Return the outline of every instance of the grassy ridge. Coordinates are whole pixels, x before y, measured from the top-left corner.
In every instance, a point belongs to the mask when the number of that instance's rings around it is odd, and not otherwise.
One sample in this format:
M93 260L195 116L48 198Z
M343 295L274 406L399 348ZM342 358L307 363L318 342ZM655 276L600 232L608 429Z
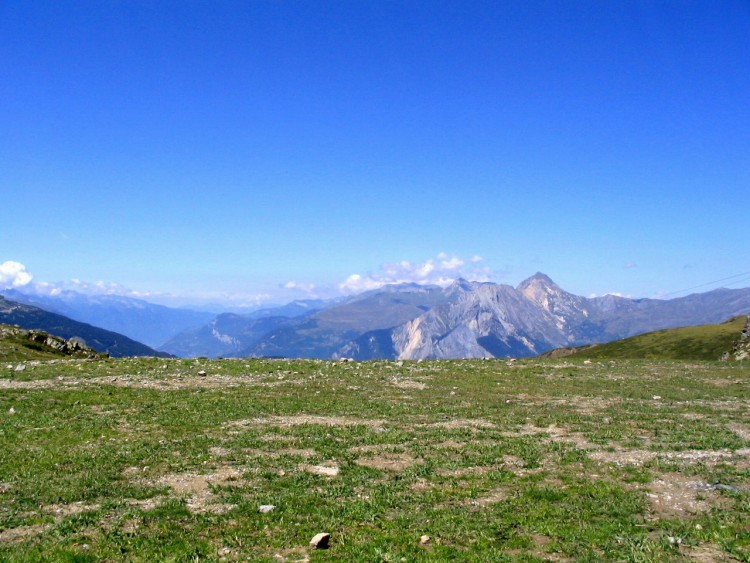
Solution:
M750 423L750 366L715 362L629 361L583 363L577 358L552 361L335 362L267 360L168 360L139 358L28 364L24 371L0 370L0 561L379 561L615 561L750 560ZM329 550L313 550L306 544L319 531L333 534ZM270 513L259 512L260 505L275 505Z
M655 331L608 343L581 347L550 354L560 356L574 354L578 357L594 359L620 359L624 358L637 359L648 359L719 360L724 353L731 352L734 344L739 340L740 334L747 322L747 316L738 316L720 324L685 327Z

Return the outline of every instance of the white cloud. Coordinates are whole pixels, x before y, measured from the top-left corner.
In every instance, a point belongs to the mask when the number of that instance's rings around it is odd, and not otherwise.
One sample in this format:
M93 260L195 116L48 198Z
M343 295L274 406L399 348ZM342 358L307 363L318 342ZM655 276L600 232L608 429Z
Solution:
M311 283L304 283L291 280L280 286L286 289L295 290L299 290L305 292L312 292L316 289L316 285Z
M287 290L284 294L291 298L297 299L301 296L310 299L318 298L320 293L317 285L313 283L305 283L294 280L290 280L285 283L278 286L280 289Z
M6 261L0 265L0 289L13 288L22 287L30 283L33 277L26 269L24 265L18 262L12 261Z
M405 260L381 265L378 271L367 275L353 274L339 285L339 289L346 293L356 293L379 288L390 284L407 283L430 284L445 286L449 285L458 278L463 278L475 281L489 281L491 273L489 268L481 265L483 259L476 255L467 261L457 256L442 252L434 258L415 263Z

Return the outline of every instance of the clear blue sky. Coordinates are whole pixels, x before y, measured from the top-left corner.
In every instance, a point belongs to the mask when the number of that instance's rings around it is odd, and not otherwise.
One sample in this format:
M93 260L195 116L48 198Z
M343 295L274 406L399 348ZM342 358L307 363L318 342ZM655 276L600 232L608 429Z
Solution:
M21 262L37 281L102 280L137 290L191 295L302 296L305 291L280 289L285 284L328 292L355 273L350 283L458 274L515 284L540 269L569 291L585 295L617 292L634 296L660 295L750 271L747 197L750 185L750 1L689 1L305 1L202 1L98 0L75 2L0 0L0 182L4 201L0 235L0 260ZM409 260L398 268L380 266Z

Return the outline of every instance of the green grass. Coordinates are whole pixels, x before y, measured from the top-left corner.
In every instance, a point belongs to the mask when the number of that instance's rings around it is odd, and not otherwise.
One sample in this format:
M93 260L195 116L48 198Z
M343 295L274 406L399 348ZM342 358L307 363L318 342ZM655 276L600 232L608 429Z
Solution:
M739 316L720 324L695 326L661 330L603 344L582 347L575 350L577 357L595 359L622 358L702 360L719 360L726 353L730 353L734 344L739 340L740 334L747 322L747 316Z
M717 559L750 561L750 384L750 368L738 363L666 361L613 361L585 363L577 357L562 360L385 362L339 363L321 361L112 359L97 361L30 362L22 373L0 365L0 561L298 561L308 557L313 561L683 561L709 552ZM329 550L311 550L307 544L318 531L333 534ZM273 512L260 514L259 505L275 504Z

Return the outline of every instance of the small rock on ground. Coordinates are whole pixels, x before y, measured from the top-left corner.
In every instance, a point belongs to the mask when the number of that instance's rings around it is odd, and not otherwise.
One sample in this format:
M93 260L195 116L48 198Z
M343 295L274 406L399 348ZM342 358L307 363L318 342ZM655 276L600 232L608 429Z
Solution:
M325 549L329 546L330 537L331 537L329 533L318 533L310 540L309 545L316 549Z

